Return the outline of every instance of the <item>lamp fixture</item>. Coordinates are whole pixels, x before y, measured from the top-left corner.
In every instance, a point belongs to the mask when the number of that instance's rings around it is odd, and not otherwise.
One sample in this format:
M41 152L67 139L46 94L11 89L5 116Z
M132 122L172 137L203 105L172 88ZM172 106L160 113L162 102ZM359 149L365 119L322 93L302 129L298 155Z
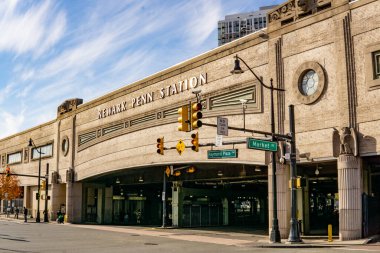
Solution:
M258 166L256 166L254 171L257 172L261 172L261 168Z
M117 177L115 183L118 184L120 184L120 179L118 178Z
M217 173L217 176L221 177L222 175L223 177L223 173L220 169Z
M234 68L231 72L231 74L240 74L245 72L241 69L240 65L240 61L236 55L235 60L235 64Z
M315 171L315 175L318 176L320 173L318 169L318 166Z
M139 183L140 181L140 183L144 182L144 180L142 176L140 176L138 180Z

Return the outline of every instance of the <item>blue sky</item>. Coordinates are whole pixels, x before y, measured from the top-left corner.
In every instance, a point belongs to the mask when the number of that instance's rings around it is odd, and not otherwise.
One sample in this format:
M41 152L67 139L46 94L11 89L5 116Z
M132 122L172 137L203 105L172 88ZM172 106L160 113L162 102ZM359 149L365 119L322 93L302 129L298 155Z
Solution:
M225 15L256 10L261 6L284 3L280 0L131 0L57 0L53 1L43 0L1 0L0 8L0 138L22 131L55 118L57 108L65 99L77 97L82 99L86 102L190 58L217 47L217 21L223 19Z

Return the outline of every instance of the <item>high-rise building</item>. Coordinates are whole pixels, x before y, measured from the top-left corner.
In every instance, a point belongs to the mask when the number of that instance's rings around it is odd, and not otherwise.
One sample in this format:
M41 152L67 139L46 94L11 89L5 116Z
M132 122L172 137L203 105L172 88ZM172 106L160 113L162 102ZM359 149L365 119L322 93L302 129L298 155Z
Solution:
M275 7L275 5L271 5L273 6L268 6L260 7L258 11L251 12L247 13L242 13L229 15L225 16L225 20L218 21L218 44L219 46L256 31L265 28L267 25L266 15L269 10Z

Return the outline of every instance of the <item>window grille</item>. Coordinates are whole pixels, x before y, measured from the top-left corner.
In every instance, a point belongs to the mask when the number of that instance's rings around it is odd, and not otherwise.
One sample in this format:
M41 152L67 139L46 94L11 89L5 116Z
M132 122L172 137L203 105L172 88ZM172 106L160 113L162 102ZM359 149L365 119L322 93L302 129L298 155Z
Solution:
M38 159L40 155L39 152L41 148L41 158L46 157L52 156L53 154L53 143L49 144L35 148L32 149L32 159Z
M10 164L21 163L22 159L22 153L20 152L16 152L18 153L9 154L7 157L7 164Z
M375 51L377 52L373 52L373 56L374 72L374 79L380 79L380 51Z

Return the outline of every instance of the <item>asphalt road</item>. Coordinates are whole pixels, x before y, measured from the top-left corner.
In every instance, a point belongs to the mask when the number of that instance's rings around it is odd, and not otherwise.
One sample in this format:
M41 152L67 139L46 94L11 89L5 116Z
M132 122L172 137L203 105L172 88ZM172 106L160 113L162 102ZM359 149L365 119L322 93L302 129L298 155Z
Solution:
M220 232L212 232L204 230L164 229L105 226L75 225L60 225L53 223L48 224L40 223L24 223L20 221L12 221L0 220L0 252L25 253L47 252L55 253L68 252L95 253L102 252L113 253L126 252L169 253L173 252L180 253L191 253L204 252L211 253L215 252L219 253L230 252L288 252L303 252L307 253L320 252L332 252L336 253L353 252L380 252L380 244L367 246L356 245L345 247L321 248L260 248L258 243L263 237L247 234Z

